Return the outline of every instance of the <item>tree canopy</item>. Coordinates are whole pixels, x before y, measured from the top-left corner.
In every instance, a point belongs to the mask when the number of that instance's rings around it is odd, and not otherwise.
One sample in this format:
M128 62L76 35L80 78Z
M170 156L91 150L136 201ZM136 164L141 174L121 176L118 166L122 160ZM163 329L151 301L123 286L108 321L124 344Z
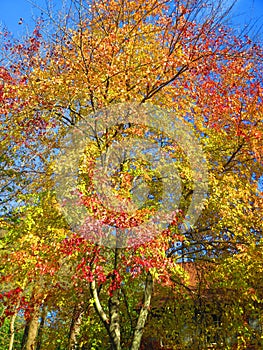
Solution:
M1 349L115 349L207 349L262 348L262 187L258 184L262 173L263 134L262 103L262 46L250 37L248 32L236 33L229 23L232 8L223 1L184 0L168 1L72 0L70 6L59 16L45 11L37 22L34 31L25 38L13 40L7 32L2 33L0 74L1 164L0 200L1 288Z

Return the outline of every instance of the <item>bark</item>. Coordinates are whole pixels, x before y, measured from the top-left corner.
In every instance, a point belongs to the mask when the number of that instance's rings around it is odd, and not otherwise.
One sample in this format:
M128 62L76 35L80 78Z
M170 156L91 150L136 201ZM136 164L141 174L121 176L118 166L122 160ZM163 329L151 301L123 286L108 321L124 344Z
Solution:
M153 280L152 276L150 272L149 271L146 278L145 287L143 305L142 305L133 336L133 341L130 350L139 350L143 333L145 325L145 324L148 314L151 301L151 298L153 290Z
M17 313L16 313L11 317L10 324L10 337L8 350L12 350L13 348L15 332L15 322L17 315Z
M41 317L41 319L38 332L38 337L37 341L36 350L40 350L42 345L42 338L44 326L47 314L47 310L46 307L43 306Z
M120 323L119 311L120 303L120 291L118 286L117 289L113 291L108 303L109 308L110 322L109 329L111 337L112 345L114 350L120 350L121 348L121 344ZM120 259L121 255L121 249L117 247L115 249L115 253L114 270L117 270L118 263ZM113 273L112 277L112 281L113 283L116 277Z
M113 348L115 350L120 350L121 348L121 343L120 345L121 340L120 329L119 307L120 302L119 297L119 290L115 290L109 300L109 303L110 324L109 328L111 336Z
M29 328L29 321L27 321L25 325L23 336L21 343L21 350L25 350L27 340Z
M101 305L97 289L95 279L90 285L91 294L94 301L93 304L97 313L98 314L106 329L110 338L111 344L111 348L114 350L121 350L121 343L120 326L119 309L120 299L119 288L118 288L112 292L112 296L110 297L108 302L109 312L109 318L103 309L102 305ZM121 249L116 247L115 251L115 255L114 270L118 269L117 268L117 264L119 260L121 253ZM112 282L117 277L112 273Z
M11 317L10 324L10 337L8 350L12 350L13 348L15 333L15 321L17 316L21 301L21 297L20 297L17 303L14 315ZM22 288L24 289L26 284L26 280L27 282L26 278L23 283L23 284Z
M77 336L79 335L80 331L81 324L83 313L83 311L81 305L76 304L74 308L70 327L69 338L68 350L73 350L77 349Z
M93 304L97 313L98 314L106 329L109 330L109 322L108 318L101 305L98 294L95 280L91 282L90 287L92 297L94 300Z
M38 332L39 320L39 309L35 309L29 322L29 327L25 350L35 350L36 348L36 344Z

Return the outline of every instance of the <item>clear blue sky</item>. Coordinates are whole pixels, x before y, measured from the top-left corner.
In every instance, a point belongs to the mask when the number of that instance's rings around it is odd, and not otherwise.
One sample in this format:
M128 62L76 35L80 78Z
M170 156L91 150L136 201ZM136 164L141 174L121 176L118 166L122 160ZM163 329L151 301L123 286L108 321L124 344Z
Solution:
M39 6L45 7L45 3L50 0L0 0L0 23L8 27L8 28L16 37L23 33L23 26L18 24L21 16L24 20L26 24L32 25L32 16L35 16L40 13L32 4L32 2L39 4ZM247 21L251 19L252 20L259 18L259 23L263 24L263 0L237 0L234 13L233 21L238 25ZM54 3L54 9L57 10L61 8L63 0L51 0L51 2ZM230 3L233 1L231 0L224 0ZM261 37L263 37L263 29L262 31Z

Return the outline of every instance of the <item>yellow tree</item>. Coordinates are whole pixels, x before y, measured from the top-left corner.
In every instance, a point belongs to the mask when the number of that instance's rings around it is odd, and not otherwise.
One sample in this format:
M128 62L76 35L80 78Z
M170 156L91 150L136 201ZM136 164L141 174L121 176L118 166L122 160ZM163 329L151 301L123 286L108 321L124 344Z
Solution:
M171 286L175 280L182 280L184 273L177 263L183 259L220 261L238 254L238 246L257 242L262 233L261 206L257 204L261 195L257 182L262 172L262 90L260 62L263 51L246 37L238 38L232 30L222 23L229 13L222 1L207 4L203 1L153 1L145 2L109 0L104 2L88 1L75 1L65 18L61 17L54 28L48 27L51 36L41 32L41 22L25 42L5 47L7 57L12 57L9 67L1 73L5 82L1 95L1 114L4 136L3 143L8 159L15 154L24 164L26 191L42 191L53 184L58 193L57 198L77 232L92 239L90 244L83 244L83 258L72 274L88 282L95 309L108 334L112 349L139 349L155 283ZM140 152L143 138L146 144L157 144L157 148L137 160L131 156L122 158L118 169L102 172L95 163L105 158L115 144L123 140L127 150L135 140L135 154ZM59 172L68 171L67 160L77 167L77 184L74 189L79 199L72 193L74 211L68 214L68 207L62 203L58 185L64 181L62 190L72 190L67 176L52 179L55 158L60 150L62 155ZM132 320L130 336L124 343L122 330L123 304L129 284L139 286L142 296L139 310ZM171 198L171 208L168 220L157 235L154 225L141 229L141 225L155 218L164 202L164 192ZM118 244L118 232L134 227L144 238L127 246ZM102 201L102 193L96 193L96 184L103 182L102 173L111 178L111 189L106 208ZM111 242L99 241L111 247L97 247L97 235L102 234L104 225L112 229ZM75 135L83 130L83 124L87 130L81 156L74 148ZM78 235L64 240L66 252L79 252ZM154 152L166 153L157 167L150 168ZM139 208L131 214L118 206L119 201L127 209L133 200ZM78 218L84 211L90 218L80 230ZM146 183L146 197L133 188L140 183ZM151 110L156 118L148 125L144 118ZM36 180L28 177L29 167L38 174ZM126 307L127 315L137 302L133 301ZM70 137L60 142L68 130ZM37 162L32 162L32 155L37 155ZM173 204L180 191L178 204ZM125 119L130 112L133 120ZM174 186L175 180L181 184ZM113 111L114 116L106 114Z

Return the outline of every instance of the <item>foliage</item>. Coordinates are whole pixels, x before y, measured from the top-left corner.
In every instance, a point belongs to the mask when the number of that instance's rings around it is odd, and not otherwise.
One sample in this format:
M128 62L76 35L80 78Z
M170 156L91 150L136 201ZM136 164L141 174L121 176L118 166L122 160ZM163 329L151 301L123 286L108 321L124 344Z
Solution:
M246 348L253 343L256 348L262 348L262 281L262 192L257 185L262 172L262 48L247 36L237 36L234 31L223 23L229 14L221 1L206 5L204 1L128 1L108 0L103 2L89 1L74 1L66 16L54 21L55 28L40 20L32 34L23 40L10 41L6 32L0 71L1 167L0 197L3 207L0 211L1 247L1 299L2 303L1 330L4 334L4 347L16 348L29 349L130 349L149 348L149 337L155 342L154 347L207 349L214 343L217 349ZM91 126L95 116L106 116L101 111L121 103L134 103L145 106L146 102L169 111L163 118L163 123L180 120L202 145L208 170L209 192L203 197L201 214L191 226L187 220L187 209L194 200L193 167L182 147L160 131L145 127L138 116L138 124L109 126L102 134L95 132L86 144L78 166L78 202L94 220L85 224L85 234L70 225L56 194L57 179L54 175L57 156L63 151L65 136L82 122ZM160 210L165 183L159 168L153 169L148 160L125 158L118 170L112 174L112 198L128 205L135 199L134 180L144 182L149 190L149 197L133 214L106 208L96 191L94 179L94 161L103 158L114 142L147 139L159 145L160 153L166 153L181 182L181 198L171 220L157 236L147 231L148 239L141 233L141 240L120 247L113 236L110 248L93 240L104 224L110 225L118 235L121 230L139 226ZM12 345L13 327L18 332Z

